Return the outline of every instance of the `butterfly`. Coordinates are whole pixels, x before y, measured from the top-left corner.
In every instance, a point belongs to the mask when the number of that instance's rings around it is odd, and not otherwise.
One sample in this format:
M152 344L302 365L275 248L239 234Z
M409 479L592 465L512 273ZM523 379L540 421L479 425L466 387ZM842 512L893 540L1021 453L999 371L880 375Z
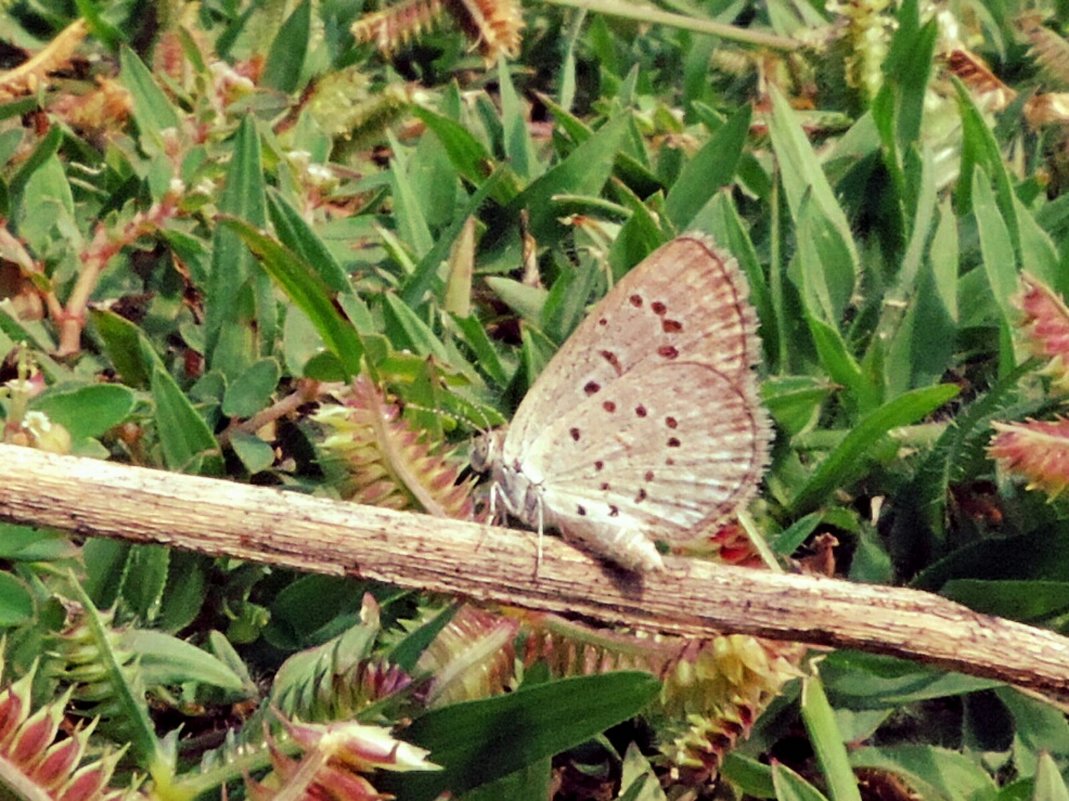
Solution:
M472 451L472 467L491 476L491 508L499 501L512 516L538 531L554 527L563 537L623 567L640 572L664 569L655 540L679 545L736 513L754 494L767 465L771 426L759 397L754 367L759 359L756 314L748 299L748 285L736 262L703 233L688 233L668 242L635 267L597 303L540 374L507 427L481 435Z

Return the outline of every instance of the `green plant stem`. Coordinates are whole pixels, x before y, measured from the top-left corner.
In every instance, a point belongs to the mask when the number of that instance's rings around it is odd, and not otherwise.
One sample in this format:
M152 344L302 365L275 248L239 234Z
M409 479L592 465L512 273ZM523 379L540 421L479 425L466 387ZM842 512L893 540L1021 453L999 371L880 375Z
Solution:
M661 24L712 35L737 42L780 50L791 51L800 47L801 43L791 38L742 28L701 18L664 11L651 6L636 4L622 0L545 0L550 4L578 8L603 14L657 24Z

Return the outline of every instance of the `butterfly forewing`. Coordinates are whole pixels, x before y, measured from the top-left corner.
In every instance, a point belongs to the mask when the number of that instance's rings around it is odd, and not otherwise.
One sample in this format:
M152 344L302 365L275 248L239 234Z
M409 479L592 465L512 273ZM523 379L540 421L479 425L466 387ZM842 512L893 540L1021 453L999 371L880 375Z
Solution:
M603 555L619 560L620 537L601 536L613 523L670 540L682 540L694 529L735 512L755 490L766 462L769 429L751 368L758 359L755 315L747 300L748 288L734 260L720 252L706 236L688 234L665 245L632 270L592 310L543 371L517 411L503 443L501 459L539 487L545 517L564 529L582 529L587 546L604 539Z
M663 363L678 358L710 364L727 376L752 385L749 369L758 359L754 314L747 300L748 288L734 260L721 253L706 236L690 234L669 242L629 272L592 310L553 358L528 393L511 422L505 445L505 458L517 458L519 448L532 442L545 423L542 413L560 414L643 362Z

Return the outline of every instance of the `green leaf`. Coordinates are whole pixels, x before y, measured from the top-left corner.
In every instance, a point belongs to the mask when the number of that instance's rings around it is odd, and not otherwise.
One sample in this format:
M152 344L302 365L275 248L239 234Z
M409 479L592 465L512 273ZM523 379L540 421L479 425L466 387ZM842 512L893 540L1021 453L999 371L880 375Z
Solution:
M923 798L968 801L994 801L996 794L995 783L975 758L955 751L923 745L906 745L878 748L860 748L851 753L851 764L856 768L864 767L890 771L899 776Z
M838 328L811 314L806 314L805 319L822 365L830 378L848 389L854 406L862 410L871 409L878 401L878 388L872 386L862 368L853 356Z
M785 97L774 85L770 92L773 107L770 134L788 203L795 219L800 219L804 199L808 197L815 208L816 218L821 221L821 227L835 232L845 259L844 263L824 265L849 277L851 283L859 268L859 260L854 246L849 223L800 123Z
M240 308L239 297L251 277L257 300L256 334L266 343L273 343L275 303L269 280L264 279L263 285L256 279L263 276L239 234L231 226L217 225L213 231L211 270L205 298L205 346L210 368L220 370L230 378L245 368L256 356L243 345L235 352L227 350L226 343L242 342L246 337L246 328L253 328L253 322L234 312ZM219 205L220 213L240 219L254 229L265 225L265 186L259 139L254 118L248 114L243 119L233 140L232 152Z
M762 398L769 412L780 428L790 435L795 435L811 428L817 424L823 404L833 395L834 388L829 382L808 376L784 376L782 377L771 377L762 383Z
M25 624L32 619L34 608L33 597L28 587L21 581L9 572L0 572L0 627L8 628Z
M158 739L148 715L147 702L142 688L130 681L126 660L117 650L117 644L111 625L102 620L99 611L73 575L68 585L74 598L82 607L81 625L85 630L83 635L96 651L94 662L99 668L94 679L98 692L107 693L113 723L119 723L125 741L129 742L139 761L157 781L169 782L174 773L174 763Z
M68 534L64 532L5 523L0 523L0 559L11 561L42 562L74 557L77 551Z
M1069 792L1058 765L1048 753L1041 752L1039 758L1032 801L1069 801Z
M150 138L161 151L165 148L161 132L169 128L177 135L181 129L178 113L155 81L150 71L133 50L124 45L120 49L120 80L131 95L134 117L142 137Z
M723 777L731 782L733 786L746 795L756 798L775 798L775 790L772 777L772 767L755 759L741 754L736 750L728 753L725 758L720 772Z
M748 281L750 292L750 300L757 312L760 323L761 344L770 366L770 373L779 360L776 344L778 338L776 332L779 326L767 281L755 248L748 231L747 226L741 218L729 191L723 190L715 194L694 222L700 227L708 229L714 234L718 244L737 260Z
M64 241L72 250L81 245L80 238L73 234L75 209L72 190L59 157L54 154L41 163L28 178L23 188L16 217L19 234L33 248L41 252L48 252Z
M1027 266L1028 272L1064 293L1065 289L1064 277L1059 269L1059 257L1058 250L1047 231L1041 227L1030 209L1023 205L1015 192L1012 198L1016 209L1016 215L1020 231L1020 263Z
M1069 582L1030 579L997 581L970 579L953 579L944 584L940 590L941 594L976 611L1026 622L1044 620L1069 609Z
M144 389L148 387L153 360L147 362L142 359L141 334L137 326L110 310L90 309L90 318L93 332L102 340L105 352L116 371L125 383L131 387Z
M459 609L459 604L455 603L446 607L440 612L417 628L403 636L389 651L389 657L391 662L407 672L411 673L415 671L419 658L438 635L453 618Z
M273 464L275 459L275 452L271 445L253 434L237 430L230 436L230 444L245 468L251 475L270 468Z
M877 337L890 338L886 364L888 392L893 395L914 387L927 385L937 380L949 367L958 332L957 285L958 260L957 237L957 219L947 200L936 216L937 224L928 255L920 259L917 275L911 279L902 270L901 283L911 282L909 287L901 286L899 293L888 297L884 302L885 312ZM931 234L928 225L920 223L921 216L919 208L914 242L921 243L915 236L919 233L926 242ZM893 335L885 333L899 320L900 325Z
M1002 686L994 689L995 693L1013 718L1015 733L1013 749L1015 766L1019 775L1033 776L1037 768L1037 755L1042 752L1050 753L1062 761L1069 753L1069 725L1064 714L1057 708L1041 700L1029 697L1014 688Z
M208 584L210 567L213 563L212 558L191 552L172 550L170 559L169 578L154 624L158 630L174 633L185 629L197 619L210 598Z
M417 105L412 108L412 113L426 124L427 128L439 139L455 169L471 185L482 186L498 161L471 132L455 121ZM493 171L509 178L494 185L491 197L499 203L507 203L517 192L516 178L507 165Z
M171 686L187 682L209 685L233 692L241 692L245 683L219 659L194 645L162 632L143 629L129 629L120 635L120 647L138 655L140 668L144 673L144 680L148 686Z
M805 726L828 788L831 801L862 801L853 772L850 767L842 736L836 723L834 713L824 692L819 676L814 674L803 678L800 709Z
M260 84L288 94L296 91L299 87L308 47L312 8L310 0L303 0L280 27L268 51Z
M386 332L395 347L409 349L423 356L432 355L442 363L450 363L451 359L444 345L429 326L400 299L390 292L383 296L384 304L383 308Z
M1002 149L984 115L973 102L972 93L962 82L954 78L962 124L962 141L961 168L956 187L955 209L961 216L972 210L972 191L975 186L974 170L980 167L993 180L999 200L999 205L1015 243L1018 235L1017 221L1013 216L1015 207L1011 199L1014 193L1013 185L1002 154Z
M775 763L772 768L773 784L777 801L827 801L826 797L822 794L812 785L796 773L780 763Z
M21 164L10 180L8 191L13 198L18 198L29 179L43 165L55 156L63 140L62 128L58 125L50 126L48 132L37 143L31 152Z
M770 540L770 545L776 553L789 557L798 547L803 544L823 521L823 515L815 512L801 518Z
M125 420L134 409L136 398L134 392L127 387L117 384L93 384L80 386L55 386L31 401L30 408L47 414L49 419L64 426L70 433L74 441L98 437Z
M407 773L400 782L384 775L378 789L396 793L399 801L428 801L447 789L456 795L576 746L607 728L640 712L659 693L660 683L647 673L617 672L554 681L487 699L457 704L430 712L415 720L403 735L405 740L431 750L431 760L445 768L437 773Z
M872 448L875 441L893 428L910 424L918 421L958 394L958 388L949 384L909 391L888 402L862 418L817 468L809 479L797 492L789 505L792 511L797 514L808 512L823 501L835 489L848 483L858 474L865 461L865 454Z
M509 64L504 58L498 61L498 89L500 98L502 123L504 131L503 147L510 166L522 179L530 179L541 171L531 136L526 103L519 98L511 78Z
M162 446L165 465L171 470L209 475L220 475L223 468L220 448L210 429L171 376L159 365L153 365L150 381L151 392L155 403L155 415L156 429Z
M837 329L854 292L855 271L850 268L852 240L843 238L838 230L813 201L814 195L805 194L796 213L798 242L797 265L799 271L801 296L809 315Z
M232 417L245 418L250 417L266 407L277 387L281 373L279 363L271 357L256 362L230 382L227 387L222 406L223 413Z
M902 175L902 154L915 147L920 136L925 100L927 96L935 46L939 27L933 19L921 27L917 4L914 0L902 3L898 15L898 25L884 68L885 80L873 105L873 114L885 145L885 152L896 157L891 165L892 171Z
M552 760L547 758L531 764L520 770L464 793L461 801L500 801L505 798L511 801L543 801L553 796L554 781ZM620 801L628 801L622 797Z
M749 133L751 110L749 105L743 104L708 140L686 164L668 193L665 203L665 213L677 230L682 231L691 225L696 215L722 187L731 181Z
M622 145L627 128L627 118L622 116L609 122L568 156L524 189L509 205L510 212L517 216L522 210L528 211L531 234L538 240L554 241L559 238L561 226L557 219L561 214L561 207L554 198L558 195L574 195L597 196L612 172L615 155Z
M125 606L134 612L139 619L148 622L153 621L159 609L168 579L171 551L164 546L135 544L129 551L125 562L119 590L119 594Z
M982 169L977 169L973 175L972 196L980 242L984 269L992 293L1001 313L1003 325L1007 331L1012 328L1018 314L1012 300L1018 289L1016 258L1007 226L996 202L995 196Z
M474 352L478 367L488 375L492 381L500 387L504 386L508 383L509 377L501 360L483 325L478 318L473 316L462 318L450 315L448 319L455 328L463 341Z
M821 664L821 675L829 698L836 707L857 710L886 709L936 698L966 694L999 686L1000 682L947 672L915 662L879 655L841 649L829 655Z
M438 236L433 245L425 253L401 291L401 297L408 305L413 306L423 303L425 293L438 283L437 276L442 263L447 257L454 243L461 234L468 219L476 214L488 196L492 194L501 181L504 173L500 170L487 179L471 197L449 227Z
M488 276L485 281L495 294L526 321L534 323L541 319L544 306L548 297L548 291L538 287L534 287L512 279L495 276Z
M282 194L272 188L266 195L267 207L272 225L279 241L313 267L323 281L332 291L340 293L353 292L349 276L335 258L331 250L316 231ZM359 322L366 322L371 327L370 312L367 319Z
M243 220L232 218L222 218L223 227L231 228L258 257L266 270L288 296L310 319L326 345L339 359L351 377L360 373L360 363L364 348L359 336L351 324L341 316L333 302L332 293L317 269L269 236Z

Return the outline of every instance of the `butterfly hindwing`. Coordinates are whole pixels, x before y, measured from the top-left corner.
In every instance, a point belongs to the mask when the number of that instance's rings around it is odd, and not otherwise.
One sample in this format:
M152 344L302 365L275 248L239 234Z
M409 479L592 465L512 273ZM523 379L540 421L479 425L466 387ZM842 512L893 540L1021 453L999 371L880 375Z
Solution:
M668 540L684 539L689 531L728 516L747 501L756 488L764 468L766 423L753 398L711 367L692 361L635 369L547 426L528 452L524 468L542 476L543 502L551 509L624 525L638 524ZM697 403L695 398L716 398L716 403Z

